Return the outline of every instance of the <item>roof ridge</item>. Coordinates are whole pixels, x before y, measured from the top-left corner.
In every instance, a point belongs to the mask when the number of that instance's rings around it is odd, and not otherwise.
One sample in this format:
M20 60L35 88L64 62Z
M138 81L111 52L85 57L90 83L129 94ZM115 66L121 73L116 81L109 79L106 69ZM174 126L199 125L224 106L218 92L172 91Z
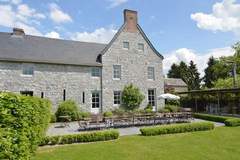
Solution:
M84 43L93 44L102 45L106 45L109 43L102 43L92 42L80 41L68 39L53 38L43 36L31 35L23 35L23 37L30 37L39 38L52 40L61 41L75 42L79 43L77 42ZM10 32L0 32L0 34L12 35L12 33Z

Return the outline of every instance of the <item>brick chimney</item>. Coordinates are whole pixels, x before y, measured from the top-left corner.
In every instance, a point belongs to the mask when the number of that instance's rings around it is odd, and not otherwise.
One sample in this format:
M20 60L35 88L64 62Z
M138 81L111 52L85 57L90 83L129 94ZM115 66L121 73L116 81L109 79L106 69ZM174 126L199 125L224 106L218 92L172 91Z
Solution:
M126 24L125 31L132 32L136 32L137 30L138 19L137 15L137 11L136 11L125 9L124 12L124 23Z
M13 33L12 34L17 36L21 36L25 35L25 33L23 29L19 28L13 28Z

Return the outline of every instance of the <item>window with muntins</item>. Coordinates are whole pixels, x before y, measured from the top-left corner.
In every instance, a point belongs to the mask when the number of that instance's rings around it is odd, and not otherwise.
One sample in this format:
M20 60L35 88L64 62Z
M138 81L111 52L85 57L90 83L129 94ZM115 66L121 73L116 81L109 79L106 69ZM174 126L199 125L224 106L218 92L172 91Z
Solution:
M142 43L138 43L138 50L140 51L144 51L144 44Z
M100 77L100 68L94 67L93 66L91 73L92 77Z
M154 67L148 67L148 79L154 80L155 78L155 72L154 74L155 70L154 72Z
M100 106L100 93L98 92L92 92L92 108L99 108Z
M148 92L148 104L152 106L155 106L155 89L149 89Z
M123 43L123 48L125 49L129 49L129 42L125 41Z
M116 79L121 79L121 65L113 65L113 78Z
M23 65L22 72L23 75L33 75L34 74L34 70L33 66Z
M114 91L114 104L118 105L121 104L121 91Z

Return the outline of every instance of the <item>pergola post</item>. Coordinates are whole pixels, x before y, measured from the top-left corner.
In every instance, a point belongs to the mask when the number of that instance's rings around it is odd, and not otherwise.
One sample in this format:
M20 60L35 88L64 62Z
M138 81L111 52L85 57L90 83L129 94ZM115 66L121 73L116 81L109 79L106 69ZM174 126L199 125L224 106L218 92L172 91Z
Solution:
M220 99L219 92L217 92L217 113L220 114Z
M197 98L195 95L195 111L197 112L198 111Z

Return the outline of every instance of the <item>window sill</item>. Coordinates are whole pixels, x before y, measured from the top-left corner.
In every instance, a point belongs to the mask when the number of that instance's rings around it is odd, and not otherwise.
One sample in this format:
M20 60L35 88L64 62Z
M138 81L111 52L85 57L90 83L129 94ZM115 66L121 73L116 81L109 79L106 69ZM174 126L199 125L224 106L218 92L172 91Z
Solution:
M21 74L22 77L33 77L33 75L27 75Z
M113 78L113 80L117 80L118 81L122 79L120 78Z
M122 104L113 104L114 107L118 107Z

